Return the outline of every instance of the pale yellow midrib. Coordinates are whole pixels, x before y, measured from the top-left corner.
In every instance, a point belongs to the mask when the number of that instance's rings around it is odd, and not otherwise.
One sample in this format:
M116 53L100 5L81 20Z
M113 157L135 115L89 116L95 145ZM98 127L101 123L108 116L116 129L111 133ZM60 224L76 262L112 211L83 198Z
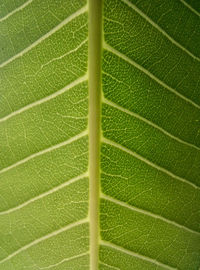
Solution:
M101 54L102 44L101 40L102 24L102 0L89 0L89 66L88 70L89 74L89 179L90 183L89 187L90 191L89 210L90 226L90 270L98 270L99 239L99 211L100 169L100 122L101 100Z

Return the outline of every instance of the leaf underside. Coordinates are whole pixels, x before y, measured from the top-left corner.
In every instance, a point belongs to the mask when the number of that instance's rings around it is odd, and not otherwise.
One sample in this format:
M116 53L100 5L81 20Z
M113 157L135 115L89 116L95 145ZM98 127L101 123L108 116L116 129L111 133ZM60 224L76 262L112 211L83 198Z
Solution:
M198 270L200 266L200 92L199 88L200 66L200 3L195 0L103 0L103 26L101 72L101 127L100 150L99 233L99 254L98 269L103 270L158 270L167 269ZM90 270L90 243L89 194L88 145L90 129L88 125L89 110L88 67L88 16L90 16L87 0L28 0L0 0L0 7L0 165L0 270L39 270L43 269L62 270Z

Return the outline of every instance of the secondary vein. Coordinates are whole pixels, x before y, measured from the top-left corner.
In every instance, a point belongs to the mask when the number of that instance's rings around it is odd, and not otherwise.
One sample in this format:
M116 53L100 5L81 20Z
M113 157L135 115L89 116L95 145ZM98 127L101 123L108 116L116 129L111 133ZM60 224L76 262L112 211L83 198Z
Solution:
M11 16L19 11L23 10L24 8L30 4L33 0L29 0L22 5L13 10L5 16L0 19L0 23L1 22L7 19Z
M6 257L0 261L0 265L1 264L11 259L19 254L24 251L40 243L57 235L63 232L71 229L77 226L87 223L88 221L87 219L83 219L78 221L77 221L73 223L66 225L66 226L59 229L39 238L20 248Z
M155 75L143 67L138 64L134 61L114 48L112 47L104 41L104 48L108 51L112 53L125 61L130 64L134 66L140 70L148 76L153 80L155 81L162 86L167 89L171 92L178 96L180 98L191 104L197 108L200 109L200 105L199 105L190 99L180 93L155 76Z
M193 144L187 142L176 136L175 136L167 131L161 127L157 125L149 120L143 117L138 114L126 109L126 108L123 107L114 102L109 100L104 97L103 102L108 105L121 111L142 121L143 122L147 123L148 125L153 127L154 128L158 130L172 139L178 141L178 142L186 145L195 149L199 151L200 149L199 147Z
M192 53L186 48L175 40L158 25L153 21L145 14L133 4L128 0L122 0L124 3L134 10L142 17L147 21L162 34L169 40L179 48L194 59L194 60L199 61L200 61L200 58Z
M199 236L200 234L200 232L196 231L178 223L162 216L146 210L139 208L124 202L112 197L102 193L101 196L101 198L126 208L132 211L134 211L144 215L162 221L178 228L181 230L187 231L187 232L195 234Z
M171 177L176 179L182 182L191 186L195 189L199 190L200 188L200 187L186 179L181 177L177 175L176 175L170 171L152 162L144 157L143 157L135 152L121 145L120 144L110 140L110 139L105 138L104 137L102 141L107 144L117 148L123 151L124 152L128 153L128 154L133 156L147 164L156 169L170 176Z
M72 137L67 140L57 144L49 147L45 149L35 153L11 165L0 170L0 174L9 171L11 169L16 167L38 156L40 156L44 154L52 151L66 145L78 140L78 139L82 139L81 138L88 135L87 130L78 134L73 137Z
M4 62L0 64L0 68L4 67L5 66L16 59L22 56L27 52L31 50L33 48L39 44L54 33L60 29L65 25L71 21L87 11L87 6L85 6L83 7L72 14L64 20L59 24L52 29L44 35L34 42L29 46L20 52L10 58Z

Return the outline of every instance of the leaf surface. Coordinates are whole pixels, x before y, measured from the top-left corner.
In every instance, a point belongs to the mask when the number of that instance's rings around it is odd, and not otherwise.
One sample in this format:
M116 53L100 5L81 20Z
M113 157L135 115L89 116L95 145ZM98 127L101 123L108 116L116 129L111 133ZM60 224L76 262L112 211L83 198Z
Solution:
M64 270L111 270L160 270L165 269L198 270L200 266L200 98L199 82L200 60L200 7L197 0L178 0L112 0L96 1L40 0L16 1L7 0L0 3L0 73L0 261L0 270L39 270L43 269Z

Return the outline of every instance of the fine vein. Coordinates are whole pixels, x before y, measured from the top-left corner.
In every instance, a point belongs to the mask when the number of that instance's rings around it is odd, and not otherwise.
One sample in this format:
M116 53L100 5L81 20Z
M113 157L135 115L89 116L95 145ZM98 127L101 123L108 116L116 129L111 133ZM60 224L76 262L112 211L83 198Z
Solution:
M53 264L47 267L43 267L39 269L41 270L46 269L50 269L62 264L66 262L74 260L85 256L89 255L89 252L84 252L86 253L82 253L68 258L66 258L55 264Z

